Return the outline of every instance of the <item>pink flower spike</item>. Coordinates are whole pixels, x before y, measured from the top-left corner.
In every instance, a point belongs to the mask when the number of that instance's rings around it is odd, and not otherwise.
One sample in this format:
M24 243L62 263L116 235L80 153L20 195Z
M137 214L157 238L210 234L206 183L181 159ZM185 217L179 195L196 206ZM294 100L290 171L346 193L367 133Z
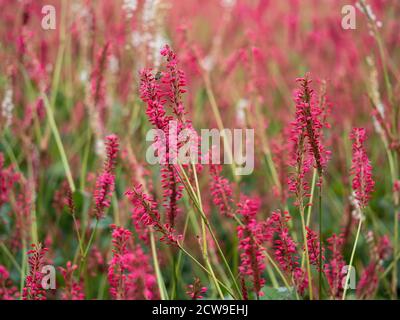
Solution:
M259 199L255 199L244 197L238 205L238 212L243 218L243 226L238 226L237 229L239 241L239 249L241 249L239 270L242 276L247 276L251 277L254 291L257 297L261 296L263 294L261 290L265 283L265 281L262 276L265 266L264 261L265 255L260 245L263 240L263 231L262 224L258 223L256 219L256 215L259 209L260 205Z
M371 193L373 192L375 183L372 177L372 167L364 146L364 142L366 141L366 130L363 128L354 128L351 133L350 137L353 141L352 149L353 153L352 165L349 173L353 176L352 185L353 190L355 193L355 197L358 202L358 204L361 209L365 208L368 204L371 197Z
M42 286L42 280L43 276L42 269L44 265L44 257L48 249L44 247L40 243L36 245L32 243L32 249L27 252L28 257L29 272L26 278L25 286L22 294L24 300L46 300L46 290Z
M94 213L97 219L103 218L105 211L105 209L110 207L111 203L111 198L115 188L115 175L114 171L118 152L118 139L116 135L110 135L106 137L106 152L107 156L106 160L104 164L103 172L99 175L96 181L96 187L94 192L95 206L95 211Z

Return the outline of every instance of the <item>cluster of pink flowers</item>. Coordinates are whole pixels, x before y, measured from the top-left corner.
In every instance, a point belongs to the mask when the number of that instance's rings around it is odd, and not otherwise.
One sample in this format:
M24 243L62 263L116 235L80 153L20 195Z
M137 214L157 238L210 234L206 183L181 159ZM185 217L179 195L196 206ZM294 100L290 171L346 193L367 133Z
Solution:
M296 168L296 173L289 178L289 190L295 193L299 200L309 196L309 187L305 177L312 167L317 168L320 179L319 183L322 183L321 177L327 162L330 155L330 151L326 150L322 142L322 130L324 126L323 119L323 111L319 104L317 104L313 89L311 87L311 81L307 74L306 77L297 79L300 84L300 88L296 93L295 99L296 105L296 111L295 120L292 124L291 139L293 143L293 156L290 164Z
M114 230L112 231L113 255L113 259L109 262L108 275L108 279L110 286L110 295L117 299L122 299L126 298L126 274L125 274L127 267L123 262L123 258L128 252L127 245L130 240L132 235L130 231L123 228L113 225L110 227Z
M218 207L221 214L228 217L233 217L233 207L234 203L233 198L233 190L231 182L226 178L221 175L222 167L221 165L210 164L210 173L211 177L210 182L210 191L212 196L212 200L214 204Z
M271 143L271 148L273 155L273 160L276 166L278 177L278 181L279 185L274 185L274 195L280 198L282 204L286 203L288 198L288 190L287 186L288 176L287 169L289 152L290 148L290 142L286 142L287 136L285 135L276 142Z
M105 270L106 260L105 254L100 250L98 246L94 244L91 248L88 259L88 264L87 262L88 268L88 274L93 277L94 277L99 273L103 273L107 270Z
M324 273L328 281L330 289L330 293L331 297L336 298L341 298L343 290L343 286L342 285L343 281L346 276L346 272L343 272L343 268L346 264L343 257L342 252L343 242L344 242L342 233L338 235L334 234L329 238L327 239L328 245L328 249L330 252L330 256L328 262L324 266Z
M49 84L49 75L46 69L48 53L49 50L47 41L43 39L40 43L40 54L36 49L31 39L39 34L29 26L29 23L35 19L35 13L40 12L39 5L38 3L35 4L31 2L24 2L24 6L22 12L23 19L22 20L22 24L17 33L16 44L17 54L19 62L24 66L30 77L40 90L46 91Z
M182 197L183 193L183 186L180 182L180 178L176 172L176 168L172 165L168 165L161 168L161 177L162 181L163 195L165 200L163 204L164 208L166 209L166 213L168 220L169 225L173 228L176 222L176 218L179 212L178 202Z
M178 117L181 121L185 114L185 110L182 101L182 96L186 91L185 87L186 85L186 78L184 72L178 68L178 60L176 55L171 49L168 45L165 45L160 52L162 56L166 57L167 63L166 67L167 71L163 73L162 82L166 85L166 89L163 93L163 96L171 101L173 113Z
M325 259L324 254L324 250L323 246L321 251L319 238L317 234L317 233L310 228L306 227L307 234L306 235L308 252L309 254L310 263L315 266L316 266L317 270L319 270L320 264L320 255L322 255L321 260L322 258L322 263Z
M110 44L108 41L101 50L97 53L96 63L92 72L90 76L91 83L90 84L90 89L91 97L93 105L96 109L100 118L102 124L105 116L105 109L106 105L105 96L105 74L107 67L109 51Z
M154 227L154 230L162 234L161 241L164 241L169 244L176 244L181 237L181 235L176 235L174 229L171 225L167 223L163 224L161 221L161 218L157 208L157 203L150 196L143 192L143 188L142 185L138 185L131 190L129 190L125 193L128 197L132 204L134 209L133 208L132 218L133 222L139 221L146 226Z
M21 191L18 193L17 197L15 215L16 220L15 223L15 238L19 238L15 242L15 246L18 248L22 246L21 239L26 239L26 241L30 241L30 229L32 221L31 216L31 210L33 201L32 186L33 181L26 180L20 184Z
M15 172L14 167L10 166L6 168L4 162L4 157L2 153L0 153L0 206L5 203L9 201L9 196L12 189L15 183L16 183L20 180L20 176L19 174Z
M199 278L196 278L193 284L188 285L188 289L187 293L189 297L193 300L203 299L203 294L207 292L207 287L202 286Z
M373 298L378 288L379 281L379 277L380 273L384 271L382 264L390 255L392 251L391 243L387 236L381 236L373 246L370 254L371 260L368 265L364 269L357 286L356 294L359 299L368 299Z
M143 250L140 245L132 246L133 237L130 231L121 227L111 225L112 230L113 256L109 263L108 274L108 279L110 286L110 293L113 298L118 299L157 299L156 281L149 257Z
M61 267L58 268L62 274L65 284L61 294L61 299L66 300L84 300L85 296L82 283L79 282L74 279L73 274L77 270L78 266L68 261L65 268Z
M179 177L174 166L177 159L174 158L178 151L173 149L180 146L170 145L170 139L175 141L181 131L185 128L191 128L190 122L184 119L185 113L182 101L181 96L185 91L184 87L186 84L184 73L177 68L177 60L176 55L167 45L161 50L161 54L167 58L167 70L156 77L152 73L152 69L145 69L140 72L141 79L140 92L141 99L147 103L147 108L146 113L151 124L163 131L164 137L156 136L154 145L163 165L161 167L161 173L163 193L163 205L165 209L169 224L174 227L176 218L179 212L178 202L182 197L183 186L180 182ZM169 122L177 119L177 129L170 133ZM166 114L169 103L175 117Z
M36 245L32 243L32 249L27 252L29 256L28 261L29 269L29 273L26 277L26 281L25 286L23 289L23 300L46 300L46 290L42 288L42 283L43 273L41 272L44 265L45 254L49 250L45 247L43 247L40 243Z
M169 116L166 116L166 111L164 105L165 101L162 99L162 95L160 85L156 80L151 69L144 69L140 71L140 97L143 102L147 103L146 114L148 118L150 123L158 129L167 130L168 122L173 119Z
M118 137L115 135L110 135L106 137L106 148L107 158L104 165L103 171L96 181L96 187L94 192L95 204L95 215L98 220L103 217L106 208L110 207L111 201L111 197L115 187L115 179L114 168L118 151Z
M379 275L377 271L378 267L375 262L372 262L366 266L363 271L359 280L357 287L356 294L358 298L362 298L364 299L368 298L373 297L378 287L379 277Z
M273 245L275 258L284 272L292 278L296 287L298 292L301 294L303 293L308 284L308 280L304 271L299 264L299 257L296 244L289 232L288 223L291 218L288 212L273 211L267 222L267 225L270 229L267 234L273 238Z
M10 275L7 269L2 265L0 265L0 300L14 300L18 299L19 295L17 287L13 285L11 278L10 280Z
M365 149L364 144L366 140L366 130L363 128L354 128L351 133L350 137L353 141L352 149L353 155L351 170L352 176L353 174L352 187L355 192L355 196L361 209L367 206L374 188L374 181L372 177L372 167Z
M257 222L256 215L259 209L260 205L259 199L250 198L244 197L238 205L238 212L242 217L243 225L237 226L240 251L241 249L239 270L242 276L248 276L252 278L253 288L257 298L263 294L261 290L265 283L265 281L262 276L263 271L265 268L264 260L265 256L261 247L263 239L262 233L263 229L261 224Z

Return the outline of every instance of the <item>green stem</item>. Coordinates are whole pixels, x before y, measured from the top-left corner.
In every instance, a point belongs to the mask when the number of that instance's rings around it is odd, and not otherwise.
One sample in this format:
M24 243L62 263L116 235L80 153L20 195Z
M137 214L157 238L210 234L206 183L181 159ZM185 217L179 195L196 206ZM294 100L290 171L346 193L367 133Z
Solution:
M22 295L25 281L25 277L27 268L27 256L26 251L27 253L26 245L26 241L24 237L23 236L22 243L22 260L20 274L20 299L22 299Z
M82 192L85 190L86 176L88 161L91 143L91 135L90 126L88 126L87 133L87 141L85 147L84 153L80 178L80 188Z
M313 203L314 193L316 181L317 173L317 169L315 168L313 172L313 175L311 189L310 195L311 194L309 202L312 204ZM308 227L310 224L312 209L313 205L309 205L307 211L306 226ZM301 263L301 267L304 268L305 258L305 251L303 251L302 254Z
M150 233L151 250L152 252L153 261L156 274L157 282L159 289L161 300L168 300L168 294L166 289L164 280L161 273L159 266L157 254L155 244L154 235L152 231Z
M316 183L317 173L317 169L314 169L313 173L311 189L310 195L311 193L310 199L310 203L313 203L314 196L314 192ZM307 215L306 224L307 228L310 224L312 210L312 206L309 206L307 210Z
M185 250L181 244L178 244L179 248L197 265L210 276L212 276L211 275L208 269L205 267L195 258L186 250ZM230 289L222 282L221 281L217 279L218 283L233 297L231 298L237 299Z
M0 245L6 255L10 260L11 262L18 271L20 274L22 270L22 269L20 265L17 262L14 257L3 242Z
M360 218L357 230L356 236L353 247L350 260L349 267L347 270L346 280L345 280L343 296L342 295L342 300L345 300L346 298L347 289L348 285L347 285L349 280L353 263L354 256L355 254L356 248L358 241L361 229L362 223L363 218L361 216Z
M203 219L201 219L202 238L203 238L202 250L203 258L205 261L207 267L208 267L216 289L221 299L224 299L224 296L219 285L215 275L214 271L210 262L208 254L207 237L206 228L205 223ZM200 189L197 176L197 171L195 166L192 162L192 167L195 180L195 182L197 193L197 197L199 201L199 205L201 210L203 211L201 196Z
M188 192L188 193L192 199L195 206L200 214L206 225L206 226L210 233L217 248L217 250L227 270L235 288L239 296L242 298L242 293L239 285L234 275L233 274L231 269L221 248L215 235L208 220L203 211L199 203L199 199L197 199L196 193L195 193L185 172L182 166L179 163L180 170L176 170L181 180ZM181 175L182 172L183 178Z
M64 147L56 124L53 111L51 106L46 95L43 92L42 96L47 114L49 123L56 142L60 155L70 188L72 193L74 193L76 189L75 186L72 176L71 170L68 162Z
M305 225L304 211L305 211L303 206L301 203L300 208L300 214L301 218L302 230L304 246L306 254L306 263L308 278L308 283L310 300L313 300L313 294L312 281L311 268L310 263L308 246L307 241L307 235Z

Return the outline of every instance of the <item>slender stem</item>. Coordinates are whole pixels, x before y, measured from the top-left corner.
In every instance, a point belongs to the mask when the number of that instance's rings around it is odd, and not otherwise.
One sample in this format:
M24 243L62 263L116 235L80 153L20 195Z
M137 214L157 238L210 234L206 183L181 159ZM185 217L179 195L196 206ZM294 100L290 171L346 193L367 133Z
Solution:
M380 280L381 279L385 278L390 271L394 268L397 262L400 258L400 253L399 251L397 255L395 255L393 260L386 269L380 276Z
M150 231L150 236L151 248L154 266L156 274L157 282L159 289L161 300L169 300L168 295L162 275L160 271L157 254L155 244L154 235L152 231Z
M27 256L26 251L27 253L26 242L25 238L23 235L22 242L22 260L20 274L20 299L22 299L23 294L22 296L25 281L25 277L27 270Z
M316 181L317 174L317 170L318 169L314 168L312 182L310 196L311 194L310 198L309 203L313 204L314 193ZM308 227L310 224L312 209L313 205L309 205L307 211L306 226ZM305 251L302 252L301 267L304 268L305 259Z
M88 126L87 133L87 141L85 147L82 163L81 173L80 178L80 187L81 191L84 191L85 187L86 179L87 166L88 164L89 154L91 143L91 135L90 126Z
M228 283L230 281L223 267L220 263L217 254L214 250L209 250L212 260L217 271L221 278L221 279L224 283ZM200 234L201 230L199 223L196 218L196 215L194 211L189 205L188 203L185 203L189 211L190 221L194 230L195 234Z
M286 278L283 274L279 267L278 266L275 262L274 260L265 249L264 251L265 255L268 260L272 265L278 273L279 274L281 278L284 283L285 287L289 290L290 290L290 286Z
M178 244L179 248L193 261L204 271L209 275L211 276L211 275L207 268L205 267L195 258L180 244ZM217 280L220 285L235 299L237 299L230 289L222 282L219 280Z
M178 257L176 263L174 258L174 280L172 284L172 288L170 294L171 300L174 300L176 296L176 292L178 281L178 275L181 269L182 256L182 252L183 251L179 250ZM189 212L186 217L183 231L182 242L185 239L189 221L190 216Z
M304 211L304 207L301 203L300 206L300 213L302 226L302 230L304 246L306 254L306 262L308 278L308 283L310 300L313 300L313 296L312 279L311 268L310 263L308 246L307 241L307 235L305 225Z
M15 259L14 257L3 242L0 245L0 246L3 250L6 255L10 260L16 269L21 273L22 269Z
M347 286L350 277L353 261L360 233L363 219L362 216L359 220L356 236L353 247L350 260L349 267L347 273L345 282L344 286L344 290L342 298L342 300L345 300L346 298L347 289L348 285Z
M83 246L82 239L80 235L79 228L76 218L75 213L72 213L73 223L74 221L74 227L76 231L78 239L79 245L79 249L82 256L84 252L83 250Z
M86 266L86 259L94 238L97 228L99 220L97 218L96 221L95 226L91 233L88 243L88 244L82 256L81 255L80 270L79 274L81 275Z
M86 257L88 253L94 239L94 238L97 228L99 220L97 218L96 221L95 226L94 228L89 239L89 240L88 244L84 253L84 257Z
M224 128L221 115L213 92L210 77L208 73L202 72L205 85L207 95L209 99L211 107L219 129L221 133L224 143L224 147L226 148L229 159L228 158L232 172L232 175L235 181L235 182L239 182L241 177L236 174L236 166L233 157L231 142L227 137Z
M208 256L207 240L207 236L205 223L203 219L201 219L202 236L203 240L202 249L203 257L210 272L215 285L217 291L221 299L224 299L224 297L220 287L217 280L213 269ZM192 162L192 167L195 180L196 188L197 192L197 196L201 210L203 210L201 196L200 189L197 176L197 171L195 166Z
M222 259L225 266L233 282L233 284L239 296L242 297L242 293L239 285L234 275L233 274L231 269L222 250L214 233L209 222L202 209L197 198L196 194L193 189L187 176L181 164L179 164L180 170L177 170L178 176L179 174L181 180L185 187L188 191L188 193L192 199L195 206L200 214L206 225L206 226L210 233L217 248L217 250ZM181 175L182 172L183 178Z
M49 123L57 145L60 155L70 188L72 193L74 193L76 189L74 182L69 164L67 158L59 132L56 124L52 107L49 102L47 97L43 92L42 96L47 114Z
M317 173L318 175L317 169L314 169L313 173L311 189L310 196L310 200L309 200L312 205L314 197L314 192L316 183ZM312 209L313 206L309 206L307 210L306 226L308 227L310 224Z

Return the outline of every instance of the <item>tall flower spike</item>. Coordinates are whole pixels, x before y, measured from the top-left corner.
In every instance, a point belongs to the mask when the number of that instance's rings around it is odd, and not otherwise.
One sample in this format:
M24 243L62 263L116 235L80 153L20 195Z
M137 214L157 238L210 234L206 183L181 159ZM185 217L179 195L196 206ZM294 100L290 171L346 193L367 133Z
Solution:
M28 261L29 269L29 273L26 278L25 286L23 290L23 300L46 300L46 290L43 289L42 284L43 273L41 272L44 265L44 257L48 249L44 247L39 243L38 245L32 244L32 249L27 252L29 256Z
M111 296L118 300L123 299L157 299L156 280L149 257L142 249L140 245L132 246L131 239L132 235L130 231L121 227L111 225L112 230L113 256L109 264L108 273L108 278L110 286L110 292Z
M97 111L99 115L102 122L104 118L105 98L105 72L107 67L107 63L109 52L110 43L107 42L101 50L97 54L95 66L92 72L91 77L91 87L90 85L91 92L91 96L92 102Z
M307 233L306 237L307 239L307 243L310 260L311 264L316 266L317 270L319 270L319 265L320 267L319 260L321 253L322 255L322 261L326 260L325 259L324 254L324 248L322 248L322 253L321 251L319 239L317 233L308 227L306 227Z
M168 221L169 224L172 228L175 227L175 221L177 216L179 212L178 201L182 198L183 194L183 186L180 182L180 179L173 165L167 165L162 167L161 171L161 175L163 191L163 195L164 201L163 206L165 207Z
M183 88L186 86L186 78L184 72L178 68L178 60L176 55L167 44L161 49L161 55L166 57L167 63L167 71L163 75L162 82L167 85L167 89L164 93L164 96L171 101L173 113L179 118L177 119L182 119L185 113L182 101L182 96L187 90Z
M111 201L111 197L115 187L115 178L114 169L118 151L118 139L116 135L110 135L106 137L106 150L107 158L104 165L103 171L96 181L96 187L94 192L95 204L95 211L94 213L97 219L99 219L103 217L106 208L110 207Z
M274 242L275 257L283 270L290 273L294 271L298 266L297 246L293 239L291 238L287 224L290 219L288 212L282 213L278 211L273 212L270 218L273 222L274 228L274 232L277 236Z
M78 267L77 265L73 265L69 260L66 265L66 268L60 267L59 268L60 271L64 279L65 285L66 286L62 289L61 298L63 300L84 300L85 296L84 291L80 282L76 281L73 276L73 275L75 271Z
M243 218L243 226L239 226L237 227L239 242L239 249L241 250L239 271L244 276L250 276L252 279L254 291L257 297L261 296L263 294L261 290L265 283L265 281L262 276L263 270L265 269L264 260L265 256L264 253L260 247L263 239L262 234L262 226L256 220L256 215L260 207L260 203L258 199L253 199L245 197L238 205L238 212Z
M108 273L108 279L110 286L110 293L112 297L118 300L122 299L126 299L126 267L123 263L123 256L128 253L127 245L131 236L131 232L123 228L113 225L111 226L112 230L113 256L109 264Z
M297 245L290 235L288 226L288 222L291 218L288 212L284 212L276 211L271 215L267 222L267 229L272 229L266 233L268 233L268 237L275 237L273 242L275 258L284 272L291 276L298 291L301 295L303 293L308 284L308 279L305 272L300 267L298 262L299 258L297 250Z
M352 152L353 150L353 156L351 170L350 172L353 177L352 183L352 187L355 193L355 197L361 209L365 208L368 204L372 193L374 188L375 183L372 177L372 167L368 157L364 145L365 140L366 142L366 130L363 128L354 128L351 133L350 137L353 141Z
M140 90L140 95L142 100L147 103L147 108L146 113L151 123L158 129L163 131L164 140L156 137L155 145L163 164L161 168L162 185L163 193L163 205L165 209L169 225L174 228L176 218L179 212L178 202L182 197L183 186L173 164L176 160L174 155L176 146L178 148L184 143L176 140L183 129L189 129L196 138L196 142L192 143L194 139L190 139L191 145L191 151L200 152L197 134L193 128L191 121L185 119L186 112L183 105L182 96L185 92L186 80L184 72L178 68L178 60L176 55L167 44L161 50L161 55L165 57L167 62L166 67L166 71L160 73L160 77L154 77L150 69L145 69L140 72L141 81ZM177 120L177 128L172 132L169 125L173 120ZM172 115L166 115L166 108L171 107ZM177 146L170 144L170 141L177 141ZM195 166L200 170L202 165L198 164Z
M343 268L346 264L342 254L343 238L342 234L338 235L334 234L329 238L327 239L328 245L328 249L330 252L330 258L324 266L324 272L329 284L331 297L335 299L342 297L343 288L342 284L346 274L342 272Z
M308 196L308 183L304 181L304 177L310 170L313 165L317 169L320 179L330 155L330 151L326 150L322 143L323 114L323 110L316 101L313 89L311 87L311 81L307 75L303 78L296 79L300 83L300 87L295 96L296 108L296 113L295 120L292 124L291 140L293 141L294 149L292 163L297 169L296 174L290 179L289 186L290 191L295 192L299 199ZM321 178L319 183L322 183Z
M211 164L210 167L210 174L211 176L210 187L212 198L213 203L219 208L221 214L228 217L233 217L233 189L231 184L229 180L221 175L222 170L221 165Z
M132 250L132 252L128 254L124 257L125 263L129 268L128 279L127 280L128 297L134 299L144 299L148 300L155 299L159 299L156 277L153 269L151 259L148 253L144 252L144 251L140 245L135 245Z
M146 114L151 124L157 128L164 131L167 126L170 119L167 115L161 97L162 95L159 84L156 81L151 69L144 69L140 71L140 97L143 101L147 103Z
M114 169L116 164L116 160L118 155L119 147L118 137L114 134L112 134L106 137L106 161L104 167L104 171L111 173Z

